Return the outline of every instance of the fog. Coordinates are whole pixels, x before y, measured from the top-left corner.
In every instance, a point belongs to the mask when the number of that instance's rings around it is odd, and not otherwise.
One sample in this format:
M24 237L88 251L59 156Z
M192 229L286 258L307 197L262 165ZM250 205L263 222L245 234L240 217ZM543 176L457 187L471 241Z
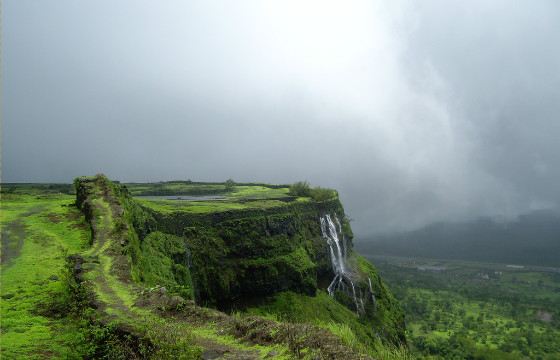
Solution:
M387 1L90 1L60 0L54 1L4 0L2 12L2 182L68 182L77 176L102 172L120 181L154 181L178 179L251 181L281 183L308 180L314 185L337 188L357 235L414 228L433 221L466 219L483 215L511 216L533 210L560 205L560 4L556 1Z

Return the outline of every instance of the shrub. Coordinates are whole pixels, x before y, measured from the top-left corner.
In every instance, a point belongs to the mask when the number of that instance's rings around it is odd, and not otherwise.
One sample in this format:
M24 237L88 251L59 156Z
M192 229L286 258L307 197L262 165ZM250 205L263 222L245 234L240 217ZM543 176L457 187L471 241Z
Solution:
M331 189L316 187L310 190L310 195L314 200L319 201L323 201L331 199L335 197L337 192Z
M228 179L225 183L225 187L226 191L232 191L234 189L235 185L235 183L233 179Z
M329 200L336 197L338 193L334 190L320 187L311 188L309 183L306 181L301 181L295 183L290 186L289 191L289 195L293 196L302 197L310 197L317 201L322 201Z
M300 181L291 185L289 189L289 195L301 197L309 197L311 194L311 189L309 183L306 181Z

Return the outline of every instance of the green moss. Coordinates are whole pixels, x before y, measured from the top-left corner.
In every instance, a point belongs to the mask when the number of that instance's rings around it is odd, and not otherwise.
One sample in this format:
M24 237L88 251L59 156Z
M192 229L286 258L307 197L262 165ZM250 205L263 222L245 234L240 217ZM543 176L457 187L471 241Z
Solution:
M184 227L182 233L192 254L192 273L198 301L202 302L227 307L252 297L257 297L285 290L291 290L313 295L317 286L320 268L330 266L318 224L318 213L316 209L295 215L289 207L280 212L276 212L267 216L257 212L251 216L236 218L208 219L215 223L211 226L207 226L203 223L193 221L193 226ZM173 228L166 228L167 221L159 222L162 231L174 232L179 230L174 227L182 220L174 218L179 221L169 221Z
M371 282L374 294L376 297L376 304L375 309L371 309L369 317L373 325L383 330L381 334L383 338L388 340L394 344L405 343L404 334L405 328L404 317L404 313L399 303L387 286L382 280L378 273L377 269L368 261L360 255L354 254L352 259L357 265L363 286L365 286L365 282Z
M62 280L61 270L64 264L65 253L79 251L88 243L88 232L82 221L78 211L70 205L74 202L73 197L64 195L51 195L43 197L18 195L3 198L1 205L1 223L3 232L14 221L20 221L24 227L21 250L17 255L1 265L1 295L0 304L2 343L2 358L42 358L46 355L53 357L65 357L74 352L77 339L74 325L64 319L55 320L46 316L47 306L54 299L63 297L65 289ZM9 236L18 236L13 233Z
M181 295L189 299L193 298L193 286L189 268L190 264L190 254L186 246L185 240L179 237L158 232L153 232L144 239L141 246L142 250L140 259L138 265L141 275L141 281L150 286L159 285L164 286Z
M308 296L292 292L283 292L268 298L257 306L250 307L245 310L245 314L257 315L273 319L273 320L312 324L328 330L339 337L345 344L360 353L383 359L406 359L411 358L406 350L383 342L379 332L379 328L373 327L370 321L359 316L345 306L338 302L324 291L318 291L316 296Z
M270 317L276 320L303 323L310 323L329 330L340 337L350 345L357 349L375 348L378 344L376 330L368 324L362 321L357 314L338 302L324 291L318 291L316 296L309 296L292 292L283 292L269 298L263 303L256 307L251 307L246 310L247 313L261 316Z

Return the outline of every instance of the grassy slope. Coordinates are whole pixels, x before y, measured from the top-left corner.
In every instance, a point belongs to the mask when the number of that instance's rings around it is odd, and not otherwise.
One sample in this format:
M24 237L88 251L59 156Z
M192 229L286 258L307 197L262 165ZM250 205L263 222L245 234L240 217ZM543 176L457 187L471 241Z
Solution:
M340 337L344 343L358 353L366 354L377 359L408 359L412 357L405 348L396 348L383 343L371 323L360 319L355 312L338 302L322 290L317 292L316 296L308 296L291 292L283 292L269 298L259 304L250 307L244 310L245 313L262 316L276 320L300 323L309 323L330 331Z
M318 326L331 330L341 336L347 344L358 350L363 350L364 346L356 334L366 332L364 324L360 323L359 319L355 312L351 311L343 305L337 302L324 291L320 291L317 295L313 297L291 292L286 292L280 293L270 298L262 304L257 306L251 307L245 310L248 314L258 315L277 320L305 323L312 323Z
M23 243L19 255L2 264L1 283L1 319L2 339L1 346L2 358L27 358L51 356L58 357L67 357L72 351L72 346L76 342L75 329L70 322L63 320L55 320L41 315L41 309L53 298L62 296L65 290L61 278L61 271L65 262L65 254L82 250L88 241L88 233L82 222L82 217L76 208L68 206L74 202L74 197L65 195L40 196L20 195L4 195L1 204L1 224L4 231L11 222L20 221L25 227L24 239L20 239ZM7 234L12 238L18 234Z

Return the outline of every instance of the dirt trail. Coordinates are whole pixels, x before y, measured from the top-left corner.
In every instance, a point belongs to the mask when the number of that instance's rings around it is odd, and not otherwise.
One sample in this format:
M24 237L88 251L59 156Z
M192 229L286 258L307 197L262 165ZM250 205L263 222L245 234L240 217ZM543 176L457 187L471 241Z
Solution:
M95 278L95 282L104 298L109 299L109 301L106 305L120 312L124 316L133 319L134 315L130 308L125 304L123 300L112 287L107 279L112 276L109 265L109 271L105 270L106 263L111 261L110 255L105 253L111 245L111 240L110 235L114 229L113 229L111 208L107 206L105 214L95 220L95 233L93 243L93 247L90 255L99 259L99 264L96 264L96 268L97 275Z

